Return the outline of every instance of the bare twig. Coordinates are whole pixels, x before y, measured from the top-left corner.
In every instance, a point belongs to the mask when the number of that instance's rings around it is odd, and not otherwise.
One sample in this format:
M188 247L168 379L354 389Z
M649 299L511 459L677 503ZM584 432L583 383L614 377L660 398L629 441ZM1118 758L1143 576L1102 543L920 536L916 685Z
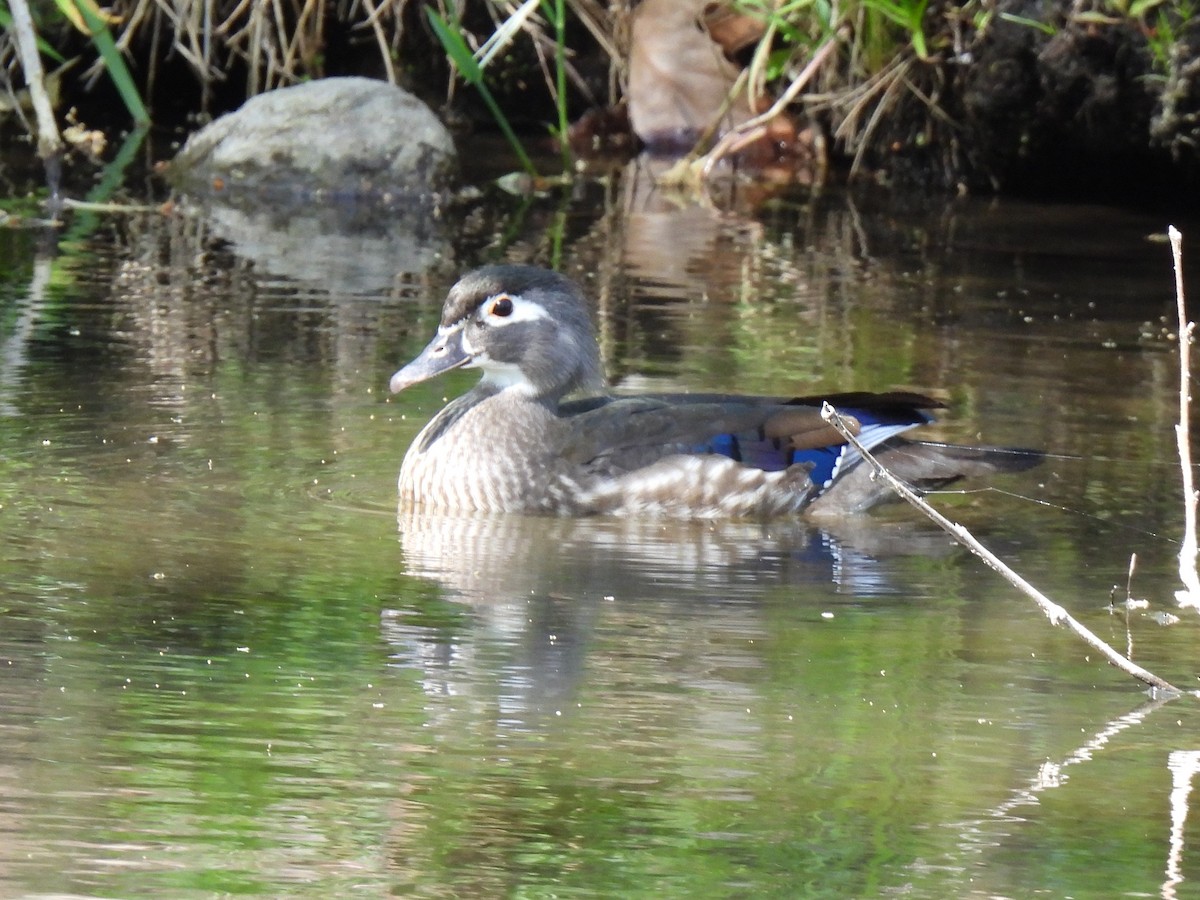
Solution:
M111 213L131 214L160 211L161 207L152 205L81 201L68 198L64 198L63 204L65 208L80 211Z
M1154 688L1175 693L1180 691L1175 686L1124 657L1070 615L1066 609L1052 601L1023 579L975 538L965 527L951 521L932 507L908 486L879 463L852 433L834 407L825 402L822 408L822 418L834 426L844 438L862 454L864 460L889 487L976 555L1011 584L1031 598L1054 625L1065 625L1091 647L1103 655L1111 664Z
M1181 606L1200 608L1200 577L1197 572L1197 541L1196 528L1198 496L1193 483L1190 449L1190 403L1191 397L1190 350L1193 339L1194 323L1187 319L1182 269L1182 234L1173 226L1169 226L1168 235L1171 243L1174 267L1178 318L1178 338L1180 362L1179 421L1175 429L1180 460L1184 501L1184 533L1179 554L1179 573L1185 589L1176 592L1176 599Z

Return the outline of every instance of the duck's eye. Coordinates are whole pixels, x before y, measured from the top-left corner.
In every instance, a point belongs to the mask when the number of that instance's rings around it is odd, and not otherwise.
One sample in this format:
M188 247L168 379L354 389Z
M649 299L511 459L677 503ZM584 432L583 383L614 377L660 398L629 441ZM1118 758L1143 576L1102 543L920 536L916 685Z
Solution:
M490 310L490 314L499 317L504 318L509 316L513 313L514 307L511 298L505 295L501 295L493 300Z

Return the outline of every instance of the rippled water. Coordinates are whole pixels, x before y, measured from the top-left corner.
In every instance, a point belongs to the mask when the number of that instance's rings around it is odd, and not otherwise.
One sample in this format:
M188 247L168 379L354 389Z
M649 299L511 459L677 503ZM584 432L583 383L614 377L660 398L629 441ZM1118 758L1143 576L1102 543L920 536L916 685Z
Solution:
M472 380L465 372L389 399L385 380L433 331L443 291L461 268L498 257L545 262L557 254L596 299L607 364L623 388L791 392L908 387L936 393L950 404L932 434L949 440L1044 447L1044 466L935 501L1123 653L1187 689L1195 686L1196 617L1168 626L1181 507L1173 458L1176 373L1171 270L1160 219L1106 209L967 202L926 210L827 197L704 205L661 196L627 176L564 201L489 199L451 234L326 236L320 223L288 223L304 252L274 238L278 223L150 214L107 223L50 257L24 232L0 233L0 572L0 896L1043 896L1190 895L1200 874L1186 812L1200 721L1193 698L1153 701L912 511L899 506L822 531L809 525L499 518L395 518L395 476L404 448L428 415ZM1131 551L1140 558L1132 592L1151 599L1149 611L1108 609L1113 584L1123 600Z

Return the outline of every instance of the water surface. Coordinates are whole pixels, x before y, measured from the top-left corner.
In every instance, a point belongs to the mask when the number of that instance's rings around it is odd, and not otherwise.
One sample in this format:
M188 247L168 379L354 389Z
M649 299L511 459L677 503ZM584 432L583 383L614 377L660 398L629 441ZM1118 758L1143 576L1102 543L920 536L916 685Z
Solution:
M931 437L1046 449L1044 466L934 500L1119 650L1186 689L1195 687L1196 617L1168 626L1181 515L1173 431L1177 385L1171 272L1161 219L1109 209L963 201L928 209L830 196L764 200L741 195L708 205L665 197L630 175L528 205L486 195L472 221L424 234L327 235L317 226L150 214L107 223L50 256L25 232L0 239L0 572L0 896L1103 896L1188 895L1199 875L1186 812L1200 720L1192 698L1163 703L1102 662L922 518L900 506L823 531L803 523L686 523L395 516L395 477L403 450L429 414L473 379L463 372L389 398L385 381L432 333L443 293L462 268L497 259L561 263L595 298L606 361L620 388L769 392L917 388L949 403ZM1152 602L1147 611L1108 608L1137 552L1133 593Z

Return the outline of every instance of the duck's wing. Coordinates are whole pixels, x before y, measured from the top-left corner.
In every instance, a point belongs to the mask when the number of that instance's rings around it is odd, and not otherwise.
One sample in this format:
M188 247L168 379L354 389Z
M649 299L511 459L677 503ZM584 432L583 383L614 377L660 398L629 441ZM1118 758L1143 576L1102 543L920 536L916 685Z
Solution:
M924 409L940 405L928 398L908 393L877 394L857 393L781 400L773 398L708 395L651 395L629 398L594 398L561 407L564 420L562 457L595 471L628 471L673 454L716 454L763 471L779 471L798 464L811 466L813 483L822 488L860 457L820 415L821 401L829 400L842 412L851 428L868 449L930 420Z

